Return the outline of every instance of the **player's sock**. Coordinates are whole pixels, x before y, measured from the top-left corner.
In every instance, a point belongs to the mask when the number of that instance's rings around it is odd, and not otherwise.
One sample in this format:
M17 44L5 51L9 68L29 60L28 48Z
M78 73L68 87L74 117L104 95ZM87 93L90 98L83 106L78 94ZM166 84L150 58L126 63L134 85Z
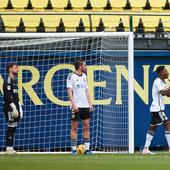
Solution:
M170 150L170 131L165 131L165 137L166 137L169 148Z
M147 134L146 135L146 139L144 148L149 148L150 145L153 138L155 132L150 130L149 130Z
M6 146L8 147L12 147L13 145L13 141L14 135L16 128L17 127L8 127L6 137Z
M71 142L72 150L76 150L77 142L77 140L76 139L72 139Z
M90 149L90 139L86 138L84 138L84 141L85 149L88 150Z

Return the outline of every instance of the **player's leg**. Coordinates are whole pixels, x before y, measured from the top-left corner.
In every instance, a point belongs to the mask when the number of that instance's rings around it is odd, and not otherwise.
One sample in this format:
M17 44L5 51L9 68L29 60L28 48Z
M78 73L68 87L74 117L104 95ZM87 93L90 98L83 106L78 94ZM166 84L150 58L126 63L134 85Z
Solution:
M165 136L168 144L169 150L170 153L170 122L167 117L165 113L163 111L163 116L164 114L163 118L164 118L163 124L165 128Z
M72 120L71 125L71 130L70 134L71 138L71 147L72 153L73 155L78 153L76 152L77 142L77 133L78 125L79 113L75 113L74 111L71 111L71 122Z
M76 151L77 143L77 135L78 121L72 121L71 126L71 135L70 133L71 137L71 144L72 152L75 152Z
M90 148L90 134L89 125L90 119L87 119L83 120L83 129L84 143L86 150L89 150Z
M12 112L10 111L5 111L5 117L8 124L6 134L6 153L9 154L16 154L16 151L14 151L13 147L14 135L16 130L17 124L17 120L16 122L12 116Z
M86 154L92 154L91 150L90 149L90 119L91 113L90 113L88 108L83 108L81 114L81 118L83 125L83 131L84 143L86 151Z
M149 148L151 143L154 135L157 128L157 124L158 125L162 124L162 121L158 113L159 112L153 112L155 113L151 113L151 121L148 131L146 135L146 139L145 144L143 151L143 154L155 154L153 153L149 150Z
M146 139L145 144L143 151L143 154L153 154L149 149L151 143L154 135L157 128L157 125L154 125L150 124L148 131L146 135Z

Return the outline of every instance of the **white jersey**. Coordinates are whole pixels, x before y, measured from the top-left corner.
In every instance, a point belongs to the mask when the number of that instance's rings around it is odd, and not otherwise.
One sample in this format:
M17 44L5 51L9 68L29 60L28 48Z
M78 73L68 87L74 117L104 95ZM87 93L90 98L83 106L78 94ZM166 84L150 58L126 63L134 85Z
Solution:
M73 94L74 100L75 103L78 108L88 108L89 106L87 95L86 91L88 87L87 82L86 74L79 75L75 73L70 73L67 78L67 88L71 88L73 90Z
M152 91L152 98L153 100L150 108L150 112L158 112L162 110L165 110L164 97L160 92L162 90L167 88L166 83L159 78L156 78L153 84Z

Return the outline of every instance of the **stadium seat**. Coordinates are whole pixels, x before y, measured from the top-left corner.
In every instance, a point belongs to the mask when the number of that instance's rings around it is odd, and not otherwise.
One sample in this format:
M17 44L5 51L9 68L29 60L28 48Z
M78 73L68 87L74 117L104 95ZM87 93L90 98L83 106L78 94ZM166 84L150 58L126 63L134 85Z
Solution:
M36 32L36 27L38 27L40 19L42 16L40 15L24 15L22 16L23 20L26 30L26 32Z
M129 21L128 16L124 16L106 15L101 16L99 15L93 15L92 18L92 25L94 33L96 31L96 27L98 27L100 19L101 17L104 24L106 32L107 31L116 31L116 26L117 28L120 22L120 19L122 19L123 24L125 28L125 31L128 31L129 29Z
M161 16L161 19L163 23L165 33L166 32L170 32L170 21L169 16Z
M54 10L59 11L64 11L64 8L67 6L68 0L51 0L52 5L54 9Z
M133 28L139 27L138 26L138 25L140 18L142 19L145 31L146 32L155 32L155 28L158 26L159 20L160 17L156 16L134 16L133 19Z
M24 0L20 1L16 0L11 0L12 5L14 9L14 10L19 11L24 11L24 8L27 7L28 1L29 0Z
M33 8L33 10L38 11L43 11L46 6L47 6L48 0L40 0L42 1L38 0L31 0ZM40 4L40 2L41 2L41 3Z
M89 28L90 28L89 20L88 16L84 15L62 15L61 17L63 20L66 31L67 32L74 32L76 31L76 27L77 27L79 26L80 18L82 18L84 25L86 33L87 32L91 31L90 30Z
M154 11L158 11L158 12L162 10L162 9L165 5L166 4L166 0L149 0L150 4L152 8L151 10Z
M125 7L126 3L127 0L110 0L110 1L112 8L113 11L118 11L123 10L123 7Z
M82 1L78 0L71 0L71 3L74 11L81 11L85 8L87 4L87 0L82 0L84 1L80 0Z
M106 5L107 1L105 0L90 0L92 6L94 11L102 11Z
M130 2L132 9L130 10L139 12L143 11L143 7L145 6L146 0L138 0L140 1L136 0L130 0Z
M4 21L5 31L8 32L16 32L16 27L19 25L20 17L21 19L20 15L2 15L3 23Z
M8 0L4 0L0 2L0 11L4 11L7 6L8 2Z
M59 15L44 15L42 16L41 16L44 22L44 25L46 29L46 32L56 32L56 26L60 25L59 24L59 23L61 16Z

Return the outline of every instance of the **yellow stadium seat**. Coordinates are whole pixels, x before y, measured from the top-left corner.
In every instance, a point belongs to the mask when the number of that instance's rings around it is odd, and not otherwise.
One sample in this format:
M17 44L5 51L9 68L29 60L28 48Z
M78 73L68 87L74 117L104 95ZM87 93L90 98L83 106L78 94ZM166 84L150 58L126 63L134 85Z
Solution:
M44 22L44 27L45 25L46 32L56 32L56 28L59 24L61 16L59 15L44 15L42 16L41 16Z
M24 25L26 29L26 32L36 32L36 27L38 27L40 19L42 16L40 15L24 15L22 16L24 24Z
M90 0L92 6L94 11L102 11L106 5L107 1L105 0Z
M166 1L167 0L149 0L151 7L152 7L152 11L161 11L162 9L163 6L164 8Z
M62 15L61 17L63 20L66 32L74 32L76 31L76 27L80 26L79 25L80 18L82 18L84 25L86 33L87 32L91 31L90 30L90 27L89 20L88 16L84 15Z
M84 8L84 6L85 8L87 4L87 0L71 0L71 3L74 11L82 11Z
M67 6L68 0L51 0L52 5L54 9L54 10L59 11L64 11L64 8Z
M19 24L20 18L22 18L18 15L2 15L3 23L4 21L5 31L8 32L16 32L16 28Z
M23 11L26 6L27 8L28 0L21 0L23 1L15 0L11 0L13 8L15 9L13 10L19 11Z
M128 18L130 17L126 16L122 16L108 15L102 15L104 16L98 15L93 15L92 18L92 23L93 31L96 31L96 27L98 27L100 19L101 17L104 24L106 32L107 31L116 31L116 26L117 28L120 22L120 19L122 19L123 24L125 28L125 31L129 31L129 20Z
M126 3L127 0L110 0L110 1L112 8L113 11L118 11L123 10L123 7L125 7Z
M4 11L7 6L8 2L8 0L2 0L0 3L0 11Z
M48 0L31 0L32 4L33 10L38 11L43 11L46 6L47 6Z
M132 6L132 11L140 11L138 12L142 11L144 6L145 6L146 2L146 0L130 0L131 8Z
M155 32L155 28L158 26L159 20L160 17L156 16L134 16L133 19L133 26L134 28L138 26L138 25L140 18L142 19L144 27L146 32Z
M164 28L165 32L170 32L170 18L169 20L170 17L168 16L162 16L160 17L163 23Z

